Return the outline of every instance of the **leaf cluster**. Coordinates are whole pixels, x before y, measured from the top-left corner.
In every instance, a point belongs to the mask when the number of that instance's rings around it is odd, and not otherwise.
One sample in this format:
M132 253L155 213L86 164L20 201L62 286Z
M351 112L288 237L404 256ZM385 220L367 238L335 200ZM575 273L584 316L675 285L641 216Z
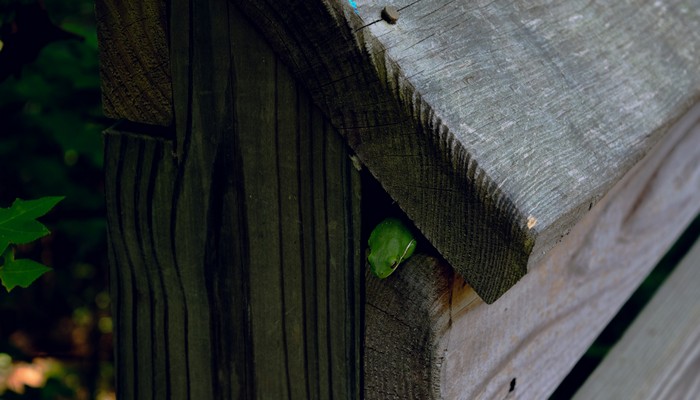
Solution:
M45 197L34 200L26 200L16 199L9 208L0 208L0 254L2 254L0 264L0 281L8 292L17 286L25 288L51 268L30 259L15 259L15 245L26 244L45 236L51 232L44 225L36 220L50 211L63 197Z

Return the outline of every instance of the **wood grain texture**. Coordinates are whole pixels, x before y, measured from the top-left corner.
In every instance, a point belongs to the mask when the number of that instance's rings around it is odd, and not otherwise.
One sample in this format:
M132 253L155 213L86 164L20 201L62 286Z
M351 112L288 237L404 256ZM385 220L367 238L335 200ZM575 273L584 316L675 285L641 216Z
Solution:
M698 241L680 263L637 318L575 396L576 400L604 398L650 399L696 399L700 394L700 304L700 241Z
M266 35L374 175L445 258L487 302L492 303L538 262L605 193L662 137L668 126L700 96L700 3L696 0L678 0L662 4L639 1L596 3L542 1L525 5L508 1L475 2L466 0L358 2L359 10L356 14L347 2L331 0L279 2L262 0L237 2ZM388 4L399 8L400 18L392 25L380 20L380 10Z
M173 107L167 31L166 0L152 0L136 2L124 2L116 0L96 0L95 7L100 55L100 73L102 85L102 98L104 114L108 117L155 125L168 126L172 124Z
M543 399L550 395L609 321L700 210L700 103L671 129L663 142L659 144L612 189L528 275L493 305L486 305L468 285L446 265L429 256L418 254L414 264L398 269L387 283L371 288L367 279L367 322L367 342L373 329L389 336L376 353L367 348L365 364L367 387L372 379L378 392L390 398L413 398L414 380L421 383L421 398L465 399ZM402 371L409 366L420 374L392 381L390 370ZM376 314L385 316L375 329L371 327L371 308L378 308ZM392 334L392 328L403 322L406 335ZM414 359L406 359L404 352L415 345ZM415 338L424 334L425 342L417 347ZM424 316L414 322L413 313L421 312ZM375 371L381 375L378 379L370 376Z
M173 2L172 25L190 32L191 41L180 42L173 54L190 58L173 63L179 67L174 88L178 99L186 98L176 109L176 138L185 138L176 152L175 140L155 137L146 126L143 132L123 131L117 126L106 133L106 173L113 302L116 325L117 386L120 399L180 399L289 398L297 399L360 398L361 364L360 286L362 282L359 223L359 178L341 138L249 24L227 1L191 2ZM180 18L193 23L182 27Z
M400 271L380 281L367 270L366 281L364 359L364 398L381 400L398 399L425 399L436 398L440 391L440 372L445 346L439 340L449 328L450 322L448 309L450 290L454 277L452 269L437 258L425 253L415 255L400 267Z
M700 210L700 104L697 104L638 165L621 180L521 282L492 306L473 306L474 292L457 284L453 286L451 312L452 325L444 339L448 344L442 371L442 396L450 399L495 398L515 398L540 399L549 396L618 310ZM514 390L509 391L514 378L516 383Z

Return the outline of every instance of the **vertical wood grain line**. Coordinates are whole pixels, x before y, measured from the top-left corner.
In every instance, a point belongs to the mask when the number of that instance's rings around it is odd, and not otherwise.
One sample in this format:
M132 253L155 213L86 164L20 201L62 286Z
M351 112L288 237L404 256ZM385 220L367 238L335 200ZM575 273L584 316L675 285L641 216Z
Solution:
M120 349L125 348L126 341L121 328L124 322L122 308L124 296L121 276L124 271L116 266L121 262L119 254L123 252L117 249L121 240L119 227L121 226L120 215L120 207L117 194L119 186L120 174L119 166L122 155L122 144L119 137L105 135L105 162L106 166L117 164L112 168L106 168L107 177L105 190L109 221L108 228L110 254L112 259L110 263L110 286L113 318L116 322L114 332L115 340L114 352L116 369L115 376L117 387L126 389L126 374L124 370L128 361L121 356Z
M151 253L149 258L153 263L152 267L155 274L162 298L163 306L160 314L157 318L162 318L162 332L156 332L156 340L159 336L163 341L163 351L165 382L165 397L170 400L171 396L170 349L170 336L168 333L169 300L163 277L163 268L158 257L154 237L154 230L153 221L154 217L153 210L153 205L156 204L155 191L161 163L164 159L163 143L159 141L155 143L151 161L150 173L148 177L148 185L146 209L146 230L149 240ZM154 391L153 398L156 399L158 386L153 384Z
M297 202L298 212L300 221L299 228L299 254L301 274L302 310L302 326L304 349L303 363L305 372L304 386L305 385L307 396L311 394L310 386L309 361L309 355L308 334L309 336L308 322L309 314L307 308L308 300L306 291L308 274L307 271L308 266L306 254L306 246L304 230L304 211L302 205L305 198L303 194L305 188L302 184L302 158L303 156L301 142L302 135L305 131L302 125L302 106L301 108L302 97L301 92L297 89L295 107L297 116L298 116L295 127L296 135L295 139L297 156L296 161L297 191L299 195Z
M185 372L185 376L187 392L187 399L191 399L191 389L189 363L189 309L181 272L181 268L178 261L177 254L177 242L176 238L177 228L177 221L178 203L182 189L182 181L184 172L182 168L178 168L175 178L171 201L172 207L170 211L170 217L169 224L171 228L170 233L170 245L173 252L173 265L176 277L177 286L181 296L183 307L183 321L182 325L184 340L182 352L183 351L185 363L188 367Z
M156 366L154 360L158 360L154 337L154 322L153 318L155 303L151 286L151 280L148 275L143 240L141 233L141 217L140 213L141 205L141 185L143 181L144 171L145 149L146 141L138 141L136 155L136 164L134 172L133 182L132 205L133 216L131 220L134 226L129 230L133 231L136 241L136 246L130 246L137 254L139 274L134 273L133 282L135 289L137 313L135 323L137 332L142 332L137 336L137 360L139 355L146 356L150 354L151 362L137 363L141 370L140 374L151 376L150 382L140 389L139 397L147 398L148 387L152 396L154 395ZM146 290L142 287L145 280Z
M328 283L327 246L327 236L326 232L327 222L325 215L326 210L325 191L325 172L324 168L325 160L324 156L325 148L325 143L323 135L323 122L321 117L316 111L315 107L310 107L310 118L312 122L311 139L314 145L312 156L313 180L314 184L313 191L314 201L313 205L314 221L314 235L313 245L315 257L314 261L315 271L314 275L316 308L316 331L317 337L316 341L319 373L318 377L320 398L325 399L330 397L330 389L328 368L329 364L328 359L329 355L328 346L327 302L328 298L326 288Z
M252 399L257 396L256 388L255 353L252 329L250 266L251 262L249 232L247 211L248 207L245 189L246 185L244 167L241 123L238 108L240 86L238 81L236 68L237 62L236 57L243 56L236 51L239 41L243 40L236 29L240 16L236 7L229 4L228 17L229 47L231 51L229 74L232 121L232 142L230 146L232 153L231 157L234 200L236 206L233 213L237 226L233 227L234 242L238 250L238 264L233 267L240 271L234 277L240 291L236 292L234 297L235 317L231 327L237 340L239 334L242 342L237 348L237 353L244 354L242 359L236 355L232 354L235 372L238 377L238 391L235 395L242 398Z
M309 167L310 217L310 236L311 273L309 276L309 286L311 289L311 296L310 308L312 312L310 335L313 341L313 354L310 358L313 362L315 379L316 399L321 399L321 390L319 357L319 333L318 328L319 324L318 311L319 306L318 301L318 290L317 286L318 276L318 269L315 245L316 243L316 213L315 211L317 207L315 194L316 190L316 184L313 173L314 145L315 140L313 119L310 112L313 108L310 98L307 100L309 117L308 122L308 136L309 146L308 150L309 158Z
M186 385L187 399L191 398L191 382L189 346L189 307L177 254L178 205L183 192L184 168L182 168L186 163L192 135L191 125L192 121L193 93L193 71L192 67L194 34L193 23L193 12L194 6L192 0L174 0L169 2L170 8L169 32L172 75L173 79L173 102L175 119L176 135L174 143L174 150L176 154L179 168L176 169L171 200L172 208L170 209L169 224L171 228L169 233L170 247L173 252L173 263L178 289L183 305L182 325L184 344L182 350L187 368L184 372Z
M105 157L106 163L116 163L116 168L108 169L109 172L114 172L113 179L108 179L106 191L108 202L113 213L109 214L110 219L109 232L115 261L113 269L115 274L110 278L116 282L117 291L112 300L115 307L114 317L117 324L115 331L115 355L120 364L117 364L116 381L123 391L133 394L133 390L126 385L131 384L125 367L133 360L122 356L123 353L118 350L128 348L132 353L129 336L124 328L130 328L130 326L123 327L127 323L121 316L129 314L121 309L127 307L128 301L127 290L122 286L121 282L127 282L128 277L127 268L117 268L116 264L123 265L124 261L120 255L124 254L122 208L118 190L120 186L122 173L120 168L123 164L123 159L125 152L123 143L118 137L106 143L106 152ZM116 140L116 151L112 150L112 144Z
M344 201L344 211L343 219L345 224L344 235L346 239L344 250L344 258L346 262L345 274L346 272L344 291L346 303L344 308L345 314L343 322L345 338L345 358L348 363L346 373L347 377L346 390L350 398L356 398L356 370L358 365L351 361L357 360L356 354L359 338L356 327L358 316L355 312L356 298L355 294L356 286L356 273L357 269L355 257L355 252L357 244L354 233L355 220L356 216L353 207L353 198L351 176L351 164L348 160L348 155L343 150L339 167L341 179L341 188ZM346 150L344 142L340 144ZM334 130L333 134L338 135Z
M130 392L133 397L136 397L138 393L138 375L139 368L137 354L138 327L137 308L135 296L135 286L134 269L130 249L126 242L125 229L124 227L126 215L123 195L124 197L125 188L130 189L131 185L127 186L123 181L124 165L128 158L128 152L130 143L126 140L120 140L120 149L116 180L116 184L119 190L116 195L116 207L119 224L118 225L120 241L124 247L122 253L125 258L127 279L122 279L122 282L129 282L129 286L126 294L123 299L126 307L130 310L129 313L132 317L128 323L131 328L131 334L128 342L124 347L131 349L128 357L132 361L127 364L133 367L131 372L132 376L130 380Z
M285 311L287 310L285 291L285 268L286 264L284 256L284 242L282 222L283 220L283 212L280 164L280 148L279 141L280 129L279 125L280 115L279 92L280 79L278 62L275 57L272 62L274 63L274 78L275 82L274 95L274 128L275 166L275 170L277 186L277 223L279 263L279 269L280 301L282 306L280 309L280 317L282 333L283 352L285 376L285 385L287 392L287 398L291 398L291 387L289 365L289 353L288 336Z
M332 304L331 299L331 276L332 272L331 263L331 254L328 218L328 184L329 186L327 170L328 137L327 122L322 120L321 132L322 136L321 166L323 186L323 202L322 206L324 225L325 266L326 272L325 276L326 334L326 339L328 387L329 398L333 400L333 366L332 362L333 348L333 333L331 325L331 308ZM314 111L318 112L315 108Z

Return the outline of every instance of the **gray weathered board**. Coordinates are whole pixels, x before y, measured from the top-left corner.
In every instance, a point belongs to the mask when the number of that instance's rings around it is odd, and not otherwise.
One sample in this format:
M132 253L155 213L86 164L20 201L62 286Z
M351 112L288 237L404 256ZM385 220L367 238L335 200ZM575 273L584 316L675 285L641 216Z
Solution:
M700 102L670 129L669 133L596 204L523 280L493 305L487 307L453 270L433 254L419 251L395 273L383 281L366 279L364 367L364 399L548 399L591 344L700 210ZM603 373L607 379L600 380L601 386L617 387L609 393L598 389L586 398L605 399L633 399L640 395L652 399L681 398L666 389L672 387L691 394L697 381L698 328L698 286L685 274L685 287L675 287L677 305L663 300L674 311L663 318L651 318L649 322L658 336L655 341L648 341L646 351L628 347L624 352L644 360L621 371L624 359L614 363L615 373ZM632 336L643 336L649 331L643 329ZM656 359L650 354L666 354Z
M365 164L429 240L486 302L493 302L522 277L574 225L663 135L669 125L700 96L700 1L541 1L531 2L454 0L424 1L357 1L357 12L344 0L290 1L234 0L260 29L301 80ZM381 9L389 4L397 8L400 15L396 25L380 20Z

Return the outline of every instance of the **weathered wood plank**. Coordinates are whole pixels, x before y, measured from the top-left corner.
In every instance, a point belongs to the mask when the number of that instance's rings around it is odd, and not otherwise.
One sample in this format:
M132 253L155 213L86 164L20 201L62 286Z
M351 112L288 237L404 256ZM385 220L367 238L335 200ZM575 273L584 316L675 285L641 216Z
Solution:
M169 126L172 122L172 93L166 19L167 7L165 0L153 0L134 2L126 2L110 0L97 0L95 6L100 55L100 70L102 89L103 112L108 117L116 119L126 119L131 121L156 125Z
M487 302L492 302L536 264L601 197L663 136L666 128L700 96L700 22L698 0L677 0L661 4L639 1L604 4L542 1L525 5L508 1L473 2L468 0L359 2L357 14L346 1L327 0L283 2L260 0L238 1L290 65L367 166L430 241ZM401 10L397 24L382 22L379 11L389 4Z
M392 372L411 368L411 378L432 386L432 393L423 385L421 394L428 398L460 399L547 398L614 315L700 209L700 103L669 132L664 142L660 143L611 190L523 280L493 305L487 307L459 276L451 277L451 268L432 257L416 255L415 265L411 262L377 286L367 279L367 343L375 343L366 352L366 382L372 391L368 398L411 398L414 388L410 380L392 377ZM416 336L427 338L422 346L416 346ZM392 327L401 325L404 321L402 333L394 333ZM382 318L372 318L371 308L380 308L376 313ZM413 345L413 359L404 355ZM372 337L369 333L382 333L387 336Z
M366 285L364 367L364 399L390 400L439 398L440 390L440 372L444 347L440 348L438 340L449 327L449 297L454 274L449 266L442 264L434 257L422 253L414 256L401 266L400 273L396 273L385 280L379 280L367 270Z
M700 250L700 241L697 241L624 335L576 394L575 399L619 398L634 399L696 399L700 394L700 376L698 369L700 350Z
M116 324L117 382L120 397L166 399L295 398L360 398L360 285L362 281L359 226L359 173L353 168L344 142L260 36L229 2L215 0L208 2L173 2L171 26L187 31L173 47L177 132L164 135L157 128L132 124L110 129L106 135L106 174L111 265Z
M511 382L515 379L514 396L532 398L547 398L634 290L700 210L700 103L668 133L664 141L657 146L601 200L514 290L510 291L493 307L477 307L467 312L461 309L473 307L473 292L455 285L452 295L452 326L444 339L448 344L445 356L443 395L447 398L503 398L510 392Z
M164 139L136 135L110 128L105 137L106 194L110 251L110 281L115 329L116 385L124 398L187 398L188 380L183 378L188 372L187 345L187 332L182 328L186 323L188 305L183 293L181 278L176 263L170 235L173 228L171 219L174 179L176 167L170 155L171 144Z

